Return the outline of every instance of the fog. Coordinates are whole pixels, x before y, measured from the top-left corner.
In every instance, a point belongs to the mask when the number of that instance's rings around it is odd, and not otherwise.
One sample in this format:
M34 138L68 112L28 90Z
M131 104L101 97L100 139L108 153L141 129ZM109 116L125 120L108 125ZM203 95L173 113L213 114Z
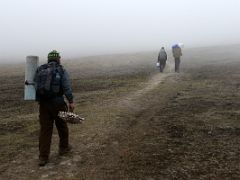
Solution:
M239 20L240 16L240 0L141 0L20 0L0 0L0 57L1 61L12 60L24 60L25 56L30 55L38 55L44 59L48 52L53 49L60 51L63 57L70 58L90 55L120 53L158 50L161 46L170 47L173 43L181 42L185 44L185 47L192 47L207 46L227 44L240 44L240 24Z

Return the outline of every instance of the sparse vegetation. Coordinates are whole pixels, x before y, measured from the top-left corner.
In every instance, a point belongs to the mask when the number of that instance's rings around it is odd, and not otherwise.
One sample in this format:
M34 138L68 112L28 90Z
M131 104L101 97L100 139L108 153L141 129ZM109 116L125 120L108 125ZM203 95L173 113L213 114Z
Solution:
M70 69L77 103L76 112L87 119L85 123L78 126L70 125L70 139L74 149L74 153L61 159L57 154L58 143L57 132L54 132L52 150L50 162L46 167L42 168L37 167L38 151L38 131L37 104L33 102L26 102L22 100L23 92L22 88L23 72L10 76L6 79L4 75L0 77L1 91L5 95L1 95L0 122L0 131L1 155L0 176L4 179L34 179L39 178L54 179L220 179L239 178L239 143L240 125L238 121L239 115L239 102L240 98L239 89L239 64L234 57L228 57L228 61L220 61L227 58L222 55L218 56L217 51L210 51L201 57L196 54L202 50L195 49L187 51L182 64L182 74L166 73L158 76L158 70L151 66L155 62L150 53L146 55L141 54L135 56L144 58L139 61L137 57L128 67L129 59L115 66L113 62L111 66L102 64L101 68L94 66L95 59L87 66L84 61L66 64L66 67ZM109 60L100 60L108 64ZM232 51L232 46L228 51ZM217 57L221 60L216 61Z

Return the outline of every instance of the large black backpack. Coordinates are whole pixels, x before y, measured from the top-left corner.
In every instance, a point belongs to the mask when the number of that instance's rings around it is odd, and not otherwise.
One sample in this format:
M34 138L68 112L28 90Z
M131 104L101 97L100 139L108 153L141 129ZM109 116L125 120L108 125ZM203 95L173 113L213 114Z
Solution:
M37 100L47 100L52 99L63 94L62 85L62 79L64 71L62 66L54 62L50 62L50 63L42 65L39 67L36 73L35 79L36 85L36 90Z

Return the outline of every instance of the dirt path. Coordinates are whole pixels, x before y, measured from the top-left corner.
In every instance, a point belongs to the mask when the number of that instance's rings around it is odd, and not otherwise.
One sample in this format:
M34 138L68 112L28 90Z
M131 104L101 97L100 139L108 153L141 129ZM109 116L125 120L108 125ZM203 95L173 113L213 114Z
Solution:
M140 107L138 106L139 104L135 102L137 100L149 92L156 88L160 84L168 78L175 75L174 74L173 72L174 70L174 64L168 62L164 71L164 73L157 73L150 77L148 81L142 84L140 89L136 91L129 94L128 96L124 97L119 101L118 106L137 111Z
M139 109L139 108L135 101L143 96L147 93L154 89L155 88L167 78L174 74L167 73L169 74L158 74L160 73L153 75L149 80L149 81L143 84L143 88L129 94L128 96L124 97L119 101L118 106L124 108L122 107L134 109L136 110Z

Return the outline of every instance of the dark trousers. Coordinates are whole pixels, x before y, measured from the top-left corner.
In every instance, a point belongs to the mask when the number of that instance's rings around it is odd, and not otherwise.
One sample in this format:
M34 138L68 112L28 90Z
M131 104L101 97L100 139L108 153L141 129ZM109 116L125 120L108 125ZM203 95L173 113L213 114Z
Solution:
M59 143L59 148L62 149L68 148L69 142L69 135L68 128L66 122L61 119L57 116L60 110L61 111L67 111L67 107L65 102L64 102L57 104L53 102L40 102L39 105L39 117L40 125L39 146L39 152L40 150L39 158L42 159L48 159L50 152L51 141L52 137L53 128L54 120L57 129L60 140Z
M166 60L161 60L159 61L160 65L159 68L160 66L160 72L164 72L163 71L166 65Z
M179 74L180 70L179 67L180 69L180 58L175 58L175 72L178 72Z

